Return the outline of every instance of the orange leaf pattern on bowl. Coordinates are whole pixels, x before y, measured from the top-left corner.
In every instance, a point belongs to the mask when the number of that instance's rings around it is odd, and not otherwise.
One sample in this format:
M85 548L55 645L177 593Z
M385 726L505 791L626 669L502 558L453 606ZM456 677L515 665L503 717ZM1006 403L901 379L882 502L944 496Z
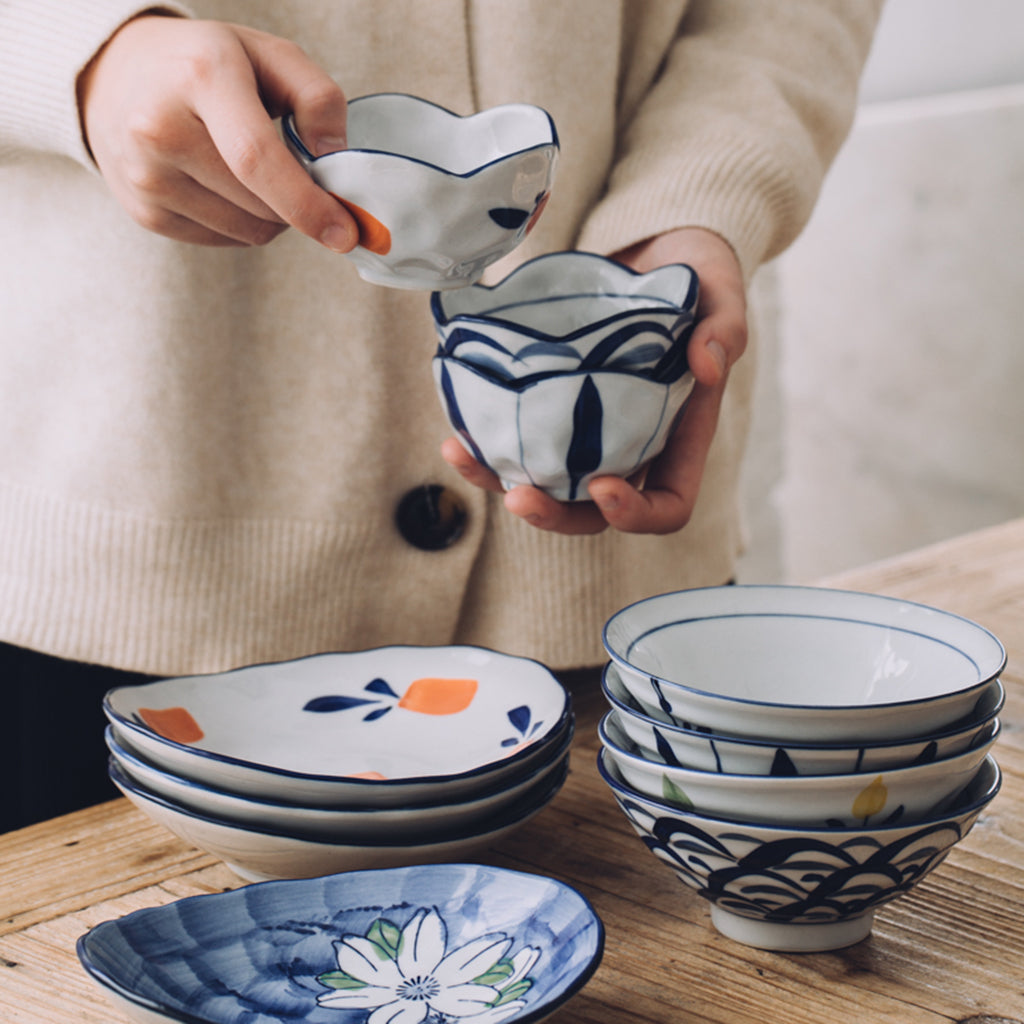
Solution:
M173 707L162 709L138 708L137 717L154 732L172 741L185 744L195 743L204 738L204 732L189 711L183 707Z
M378 255L387 255L391 248L392 240L390 231L384 224L366 210L354 203L344 199L334 193L330 193L351 215L356 222L359 230L359 245L368 250Z

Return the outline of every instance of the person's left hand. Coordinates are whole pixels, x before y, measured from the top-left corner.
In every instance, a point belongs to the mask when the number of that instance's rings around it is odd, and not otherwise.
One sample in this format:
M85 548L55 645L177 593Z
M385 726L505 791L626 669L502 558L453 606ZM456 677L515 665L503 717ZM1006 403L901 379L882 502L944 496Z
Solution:
M688 344L687 355L696 382L680 420L661 454L651 462L641 479L628 480L612 476L595 477L588 486L591 502L559 502L535 487L520 485L505 493L505 508L538 528L566 534L594 534L610 526L623 532L661 534L675 532L688 524L695 505L730 369L746 348L747 336L746 298L740 265L731 247L720 236L701 228L683 228L646 240L612 256L640 273L671 263L688 263L698 274L700 289L697 324ZM467 481L490 491L504 490L496 475L476 461L454 436L442 443L441 454Z

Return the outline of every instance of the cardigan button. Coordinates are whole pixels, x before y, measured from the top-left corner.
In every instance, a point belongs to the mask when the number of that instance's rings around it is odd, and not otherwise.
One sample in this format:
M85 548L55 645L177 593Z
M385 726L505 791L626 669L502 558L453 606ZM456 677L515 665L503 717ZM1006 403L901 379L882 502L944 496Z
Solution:
M453 491L438 484L427 484L412 489L405 494L396 508L395 521L397 528L404 539L413 546L426 551L441 550L451 546L463 535L467 518L467 511L463 502Z

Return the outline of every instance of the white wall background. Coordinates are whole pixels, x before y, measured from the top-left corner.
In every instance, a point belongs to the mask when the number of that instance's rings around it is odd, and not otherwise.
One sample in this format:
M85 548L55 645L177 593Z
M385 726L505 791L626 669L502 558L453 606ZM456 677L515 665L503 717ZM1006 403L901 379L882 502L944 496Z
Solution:
M746 469L751 546L739 573L742 580L808 580L1024 513L1024 136L1024 4L1018 0L889 0L864 77L857 123L831 171L811 222L799 240L756 282L765 351L761 371L761 392Z

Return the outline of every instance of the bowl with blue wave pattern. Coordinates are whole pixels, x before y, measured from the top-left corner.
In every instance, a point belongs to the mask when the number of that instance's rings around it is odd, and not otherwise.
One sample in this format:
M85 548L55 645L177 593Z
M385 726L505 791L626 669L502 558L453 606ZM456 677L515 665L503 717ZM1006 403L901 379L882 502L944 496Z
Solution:
M99 923L79 938L76 948L81 965L112 1003L130 1019L147 1022L170 1020L190 1024L269 1024L285 1020L300 1024L361 1024L385 1020L410 1024L525 1024L541 1021L579 992L597 970L604 950L604 927L596 912L578 891L552 878L465 862L339 873L311 879L266 882L227 892L188 897Z
M534 226L550 195L560 150L554 122L545 110L529 104L511 102L462 116L425 99L403 93L383 93L357 97L348 103L347 149L316 156L306 146L291 114L281 121L285 141L310 176L346 208L359 226L359 243L347 256L365 281L389 287L426 290L461 288L478 280L486 268L515 249Z
M446 416L457 437L476 460L494 471L507 488L522 484L537 486L561 501L587 500L587 482L599 475L631 476L661 452L694 385L685 350L695 324L699 289L696 273L684 264L673 264L641 275L614 261L592 253L562 251L530 260L494 286L477 285L455 292L435 292L431 306L440 343L433 364L435 382Z
M998 714L1005 702L1005 690L1000 680L994 679L982 692L969 715L943 730L895 741L869 740L853 743L806 740L765 740L721 734L674 718L657 707L645 710L626 688L616 667L609 661L602 675L602 691L616 713L617 724L636 748L652 763L684 766L701 770L746 775L804 776L875 772L940 760L987 743L999 727Z
M1000 789L1001 775L995 759L989 754L974 775L945 811L910 822L839 828L744 823L684 809L646 795L629 785L603 749L598 758L599 771L634 831L653 855L675 873L679 880L711 904L711 923L721 934L746 945L773 950L799 952L825 951L852 945L870 935L876 911L914 888L940 865L954 847L965 839Z

